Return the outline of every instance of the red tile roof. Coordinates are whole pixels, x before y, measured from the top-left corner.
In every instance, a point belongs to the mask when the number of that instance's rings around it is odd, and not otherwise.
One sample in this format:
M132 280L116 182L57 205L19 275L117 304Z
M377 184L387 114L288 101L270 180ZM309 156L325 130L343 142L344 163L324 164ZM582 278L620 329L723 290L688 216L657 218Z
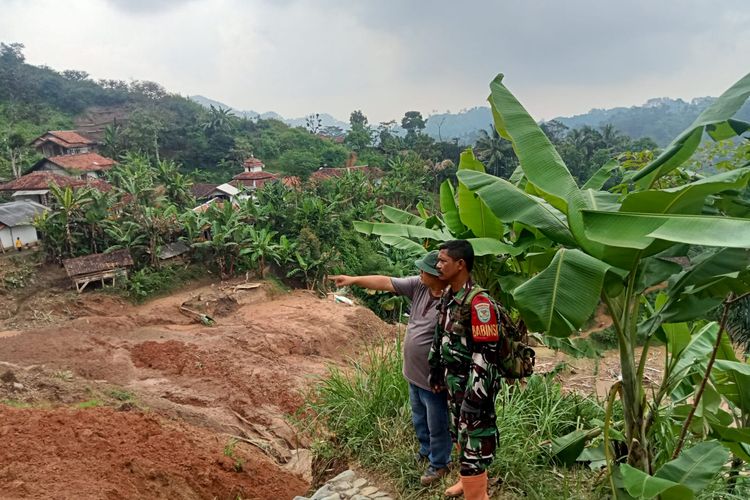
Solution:
M326 180L335 177L340 177L350 172L359 172L371 178L378 178L384 175L383 171L376 167L370 167L366 165L361 166L343 167L336 168L323 167L312 173L310 177L314 180Z
M51 172L33 172L5 184L0 184L0 191L40 190L48 189L50 184L54 184L60 187L67 187L78 188L86 186L95 188L104 192L111 190L112 186L106 182L98 179L91 179L85 180L53 173Z
M266 172L261 171L259 172L243 172L233 177L233 180L245 181L260 180L264 180L276 178L277 174Z
M48 131L48 132L34 140L32 144L42 143L48 141L48 140L56 143L64 147L80 147L88 145L94 145L96 142L83 136L74 131Z
M215 190L218 186L217 184L201 183L193 183L190 189L194 197L198 199L208 196L211 192Z
M299 177L297 176L287 176L282 178L282 183L286 186L292 188L296 188L300 186L301 186L301 181Z
M83 154L64 155L47 158L47 160L67 170L84 171L94 171L107 170L111 168L115 165L115 161L109 158L104 157L96 153L81 153Z
M256 167L263 167L264 163L259 159L254 157L250 157L243 162L243 166L247 168Z

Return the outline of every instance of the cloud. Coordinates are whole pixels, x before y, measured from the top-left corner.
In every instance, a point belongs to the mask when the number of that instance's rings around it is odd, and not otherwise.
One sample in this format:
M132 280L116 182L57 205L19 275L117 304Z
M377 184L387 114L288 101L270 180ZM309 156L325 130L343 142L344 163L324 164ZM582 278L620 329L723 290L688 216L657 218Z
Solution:
M315 112L328 112L343 119L354 109L362 109L373 122L401 117L406 110L456 110L483 104L490 80L499 72L506 73L506 82L536 118L584 112L590 108L640 104L650 97L716 95L741 76L740 62L750 60L750 15L745 0L727 0L708 7L696 0L632 1L596 0L541 1L537 0L476 1L459 4L453 1L382 0L378 2L355 2L340 0L93 0L64 3L54 0L10 1L0 19L1 37L26 43L29 63L49 65L57 69L84 69L97 78L144 79L157 81L173 92L205 95L241 109L274 110L290 117Z
M121 11L132 14L144 14L161 13L176 9L195 1L196 0L103 0L108 4Z

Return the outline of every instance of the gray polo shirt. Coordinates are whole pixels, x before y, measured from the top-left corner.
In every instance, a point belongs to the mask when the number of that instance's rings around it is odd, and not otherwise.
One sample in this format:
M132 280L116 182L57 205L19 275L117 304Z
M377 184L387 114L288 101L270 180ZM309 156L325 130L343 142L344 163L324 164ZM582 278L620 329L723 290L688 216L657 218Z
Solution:
M439 302L439 298L433 297L429 290L420 280L418 275L405 278L392 278L391 280L396 293L411 299L411 311L408 323L403 349L404 356L403 371L404 377L411 383L426 390L430 390L428 379L429 372L428 357L438 317L437 307Z

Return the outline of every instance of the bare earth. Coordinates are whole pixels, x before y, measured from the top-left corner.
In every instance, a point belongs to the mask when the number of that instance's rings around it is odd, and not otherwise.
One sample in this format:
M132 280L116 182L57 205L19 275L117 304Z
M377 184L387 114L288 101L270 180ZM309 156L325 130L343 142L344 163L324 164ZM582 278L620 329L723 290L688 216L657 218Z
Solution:
M289 423L289 417L302 406L304 395L331 364L343 365L347 358L355 358L368 344L395 337L396 328L381 321L367 308L334 303L303 291L281 293L268 283L254 289L242 289L243 280L220 283L207 278L202 284L137 307L102 291L74 293L60 268L45 266L25 288L0 293L0 498L43 498L60 499L129 498L290 499L311 489L308 444ZM567 389L603 396L619 374L619 362L614 352L599 360L579 360L537 347L537 373L549 372L561 362L567 366L557 375ZM208 327L180 312L180 306L212 316L217 324ZM647 376L659 379L662 350L651 351Z
M233 289L245 280L200 286L138 307L108 294L87 292L79 296L61 290L43 291L28 297L5 297L7 317L0 332L0 403L0 435L0 498L280 498L304 494L309 488L309 470L295 465L299 458L295 450L308 447L286 419L302 405L305 392L331 363L340 364L372 341L393 336L395 330L366 309L333 303L301 291L280 295L267 285L251 290ZM214 317L216 326L204 326L179 312L181 304ZM223 453L232 435L241 438L228 457Z

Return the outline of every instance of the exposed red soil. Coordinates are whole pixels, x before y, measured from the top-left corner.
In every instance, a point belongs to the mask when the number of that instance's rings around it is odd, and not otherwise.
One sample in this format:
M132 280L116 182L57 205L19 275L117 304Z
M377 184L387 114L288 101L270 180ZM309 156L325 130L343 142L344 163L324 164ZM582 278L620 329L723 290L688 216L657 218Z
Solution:
M184 498L255 499L284 498L295 492L302 495L308 486L301 478L281 470L267 458L249 448L235 447L232 459L223 454L224 443L205 431L166 421L155 416L136 412L120 412L106 408L77 410L60 408L47 410L13 409L0 405L0 484L1 498L110 499L147 498L158 499ZM237 457L243 461L241 472L234 469Z
M305 393L330 364L340 364L372 342L393 336L393 329L365 308L344 306L301 291L281 295L266 286L252 290L234 289L235 282L198 287L136 307L114 296L95 292L78 296L48 291L24 298L24 305L2 323L6 329L0 332L0 374L9 373L0 382L0 498L30 498L237 498L289 498L305 493L310 483L285 468L295 449L309 445L287 420L302 405ZM41 305L49 311L54 325L24 329L22 312ZM237 436L245 464L243 473L232 472L232 461L221 454L231 436ZM214 326L201 325L179 311L182 303L217 320ZM94 400L94 404L119 407L127 413L104 408L74 409L73 404ZM2 404L3 399L16 405L32 404L33 408L13 409Z

